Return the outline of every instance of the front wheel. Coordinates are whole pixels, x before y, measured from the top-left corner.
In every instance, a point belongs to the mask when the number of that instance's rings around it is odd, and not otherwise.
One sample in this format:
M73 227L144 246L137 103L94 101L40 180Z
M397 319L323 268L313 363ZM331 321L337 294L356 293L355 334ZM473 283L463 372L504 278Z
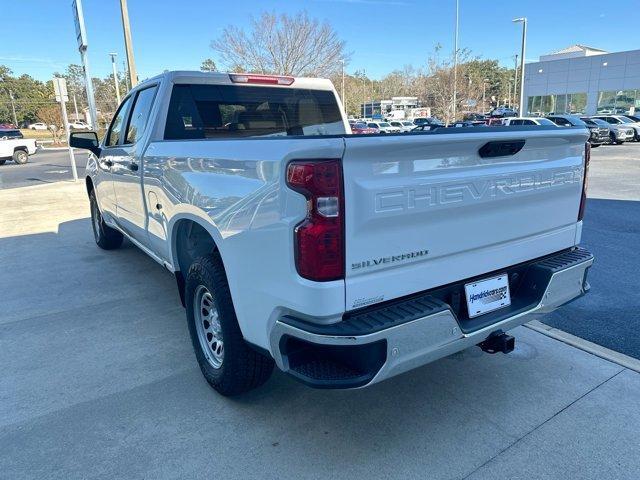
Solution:
M123 237L122 233L106 225L100 211L96 198L95 191L92 190L89 195L91 213L92 227L96 244L101 248L105 250L111 250L120 247L123 241Z
M237 395L256 388L266 382L270 376L274 365L273 360L251 349L244 339L237 320L222 260L217 252L196 259L189 269L185 284L185 298L187 319L190 335L198 364L208 383L221 394L227 396Z
M16 150L13 155L13 161L17 164L18 164L22 165L27 163L28 161L28 153L24 150Z

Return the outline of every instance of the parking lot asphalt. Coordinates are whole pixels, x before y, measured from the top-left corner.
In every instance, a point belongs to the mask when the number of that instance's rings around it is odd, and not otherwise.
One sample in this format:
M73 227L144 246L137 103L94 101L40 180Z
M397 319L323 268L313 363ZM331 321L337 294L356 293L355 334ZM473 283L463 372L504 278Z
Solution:
M582 245L595 255L596 260L589 273L589 281L592 287L589 294L545 317L542 322L598 344L636 358L640 360L640 293L638 275L640 268L640 151L640 143L629 143L624 145L605 146L592 150L589 184L589 194L583 230Z
M265 386L239 399L224 399L209 388L197 368L172 275L130 244L117 251L101 251L94 245L83 184L61 183L0 190L0 205L13 205L0 211L0 281L3 286L0 321L0 477L13 479L78 478L405 478L464 479L599 478L634 479L640 478L640 375L622 367L525 328L515 329L516 350L510 355L485 355L476 347L372 387L355 391L325 391L308 389L278 371Z
M72 179L72 172L68 149L41 149L35 154L30 156L28 164L20 165L16 164L12 161L8 161L5 165L0 166L0 189L13 188L64 181ZM75 150L74 153L76 160L77 170L79 178L84 178L87 159L87 154L79 150Z

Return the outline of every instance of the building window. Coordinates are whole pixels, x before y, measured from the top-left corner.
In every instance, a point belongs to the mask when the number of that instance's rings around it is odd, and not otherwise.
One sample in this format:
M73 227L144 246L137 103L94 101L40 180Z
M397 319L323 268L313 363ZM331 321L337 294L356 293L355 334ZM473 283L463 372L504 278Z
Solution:
M533 115L547 115L551 113L560 114L581 114L585 113L587 95L584 93L573 93L569 94L560 94L528 97L528 112Z
M597 113L601 114L632 114L638 112L640 109L640 90L634 89L633 90L615 91L602 91L598 93Z

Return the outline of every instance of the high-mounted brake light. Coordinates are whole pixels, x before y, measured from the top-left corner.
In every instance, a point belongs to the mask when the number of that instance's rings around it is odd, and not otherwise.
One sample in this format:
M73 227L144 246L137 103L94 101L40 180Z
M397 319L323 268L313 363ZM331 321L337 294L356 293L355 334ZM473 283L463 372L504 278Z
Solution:
M589 142L585 143L584 164L584 175L583 180L582 193L578 215L578 221L581 221L583 219L586 206L587 197L588 179L588 171L590 160L591 146Z
M296 268L302 277L316 281L330 281L344 278L344 201L341 160L302 160L290 162L287 169L287 185L307 198L307 217L294 229Z
M289 76L260 75L258 74L229 74L230 80L234 83L262 84L273 85L290 85L294 82L294 78Z

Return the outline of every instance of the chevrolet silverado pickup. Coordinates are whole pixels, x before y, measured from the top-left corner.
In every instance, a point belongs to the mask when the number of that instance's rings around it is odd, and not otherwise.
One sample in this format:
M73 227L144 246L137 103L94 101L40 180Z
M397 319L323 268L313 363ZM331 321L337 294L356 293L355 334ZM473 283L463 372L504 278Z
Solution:
M89 149L86 183L95 242L103 249L117 249L125 237L175 275L198 365L207 381L222 395L237 395L266 382L275 365L307 385L322 388L355 388L370 385L475 345L490 353L512 351L515 341L506 331L587 293L587 273L594 256L579 246L586 198L586 178L589 159L588 130L583 127L527 126L445 129L399 134L352 135L334 86L328 80L278 76L177 71L164 73L135 87L121 103L103 140L93 132L71 132L71 146Z

